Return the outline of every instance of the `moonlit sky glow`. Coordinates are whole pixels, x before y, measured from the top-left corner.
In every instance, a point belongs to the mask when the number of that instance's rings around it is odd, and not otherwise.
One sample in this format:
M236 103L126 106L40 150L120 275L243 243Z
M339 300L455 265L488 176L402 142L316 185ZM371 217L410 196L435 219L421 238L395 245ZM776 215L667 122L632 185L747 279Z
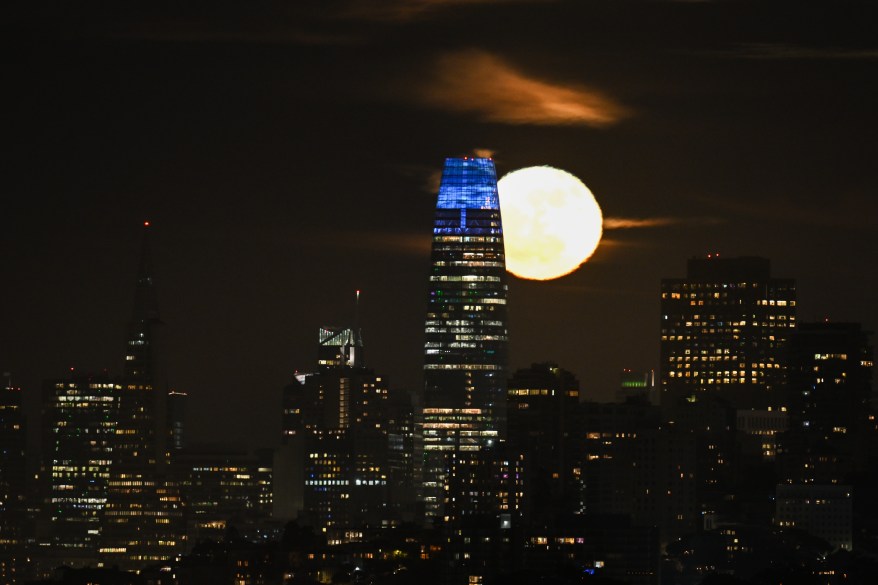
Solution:
M0 365L22 389L36 435L41 383L70 371L120 373L144 221L148 219L166 353L164 368L173 390L189 393L189 439L271 446L280 436L280 390L294 374L315 368L319 326L352 324L357 290L366 361L395 388L421 389L431 230L443 160L491 151L499 177L515 169L548 164L582 178L599 199L605 219L601 243L589 261L563 278L544 282L509 278L510 369L550 360L578 375L584 398L611 399L623 368L658 368L660 278L683 276L687 258L713 253L767 256L776 276L798 279L798 321L856 321L872 332L878 328L878 131L878 3L867 1L493 0L489 1L329 0L319 2L195 0L184 3L17 2L4 11L4 139L12 147L4 162L0 240Z

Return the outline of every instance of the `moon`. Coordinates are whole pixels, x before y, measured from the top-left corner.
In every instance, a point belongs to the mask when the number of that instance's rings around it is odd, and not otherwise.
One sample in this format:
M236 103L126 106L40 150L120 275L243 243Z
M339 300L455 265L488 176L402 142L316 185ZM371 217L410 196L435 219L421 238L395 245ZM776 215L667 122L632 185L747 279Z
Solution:
M498 188L505 245L506 267L507 271L523 279L548 280L559 278L573 272L591 256L597 248L602 236L602 212L592 192L575 176L565 171L547 166L522 168L504 175L498 182Z

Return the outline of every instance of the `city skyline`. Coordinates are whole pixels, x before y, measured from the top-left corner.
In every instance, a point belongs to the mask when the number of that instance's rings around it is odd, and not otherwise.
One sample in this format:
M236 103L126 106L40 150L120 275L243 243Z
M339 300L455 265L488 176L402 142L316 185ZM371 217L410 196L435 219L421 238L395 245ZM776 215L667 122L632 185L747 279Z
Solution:
M71 21L18 14L13 85L18 106L11 139L17 144L2 245L4 274L2 361L32 407L43 379L62 377L69 370L120 373L126 319L132 307L141 222L152 220L156 284L171 353L168 373L172 388L190 394L192 440L231 439L269 445L278 439L280 391L294 373L314 364L313 332L321 325L354 323L354 290L363 290L360 312L369 366L385 372L391 386L420 388L430 225L442 159L492 149L499 175L533 164L549 164L570 171L592 188L607 218L605 240L589 263L569 276L546 284L510 278L510 370L553 359L580 379L583 398L612 399L621 368L658 368L659 280L683 276L687 258L709 254L768 257L776 275L798 280L799 321L853 321L875 330L876 184L868 165L875 154L875 42L866 34L876 8L856 3L824 11L796 6L797 23L786 23L784 2L757 10L754 2L624 3L631 11L597 2L396 3L380 14L363 12L361 3L331 3L320 9L261 7L239 23L227 7L211 16L84 12ZM558 119L543 106L547 97L568 100L576 116ZM522 100L503 101L488 89L498 87ZM250 407L253 420L239 420L235 413Z

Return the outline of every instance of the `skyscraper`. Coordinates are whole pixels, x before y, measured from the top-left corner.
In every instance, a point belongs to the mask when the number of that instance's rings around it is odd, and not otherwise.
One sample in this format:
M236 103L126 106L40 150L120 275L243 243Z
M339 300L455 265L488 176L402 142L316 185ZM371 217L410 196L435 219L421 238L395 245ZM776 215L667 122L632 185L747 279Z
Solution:
M25 515L24 508L26 489L26 467L25 452L26 444L25 417L22 411L22 389L12 386L11 373L3 372L3 379L0 383L0 582L14 585L19 582L18 571L23 564L24 557L22 527Z
M875 413L871 405L872 391L873 350L870 340L870 332L863 329L859 323L802 323L790 340L789 400L790 431L784 438L784 448L780 458L783 468L781 479L789 482L839 484L853 473L863 473L872 469L875 460L872 455Z
M859 323L824 323L803 323L791 339L790 348L791 371L789 377L791 393L790 409L796 425L827 440L840 436L854 436L868 414L872 398L872 381L873 349L869 341L870 332L864 330Z
M167 392L159 372L158 347L158 328L160 321L149 247L149 223L146 221L140 267L138 271L134 308L127 337L122 380L120 385L112 464L103 516L102 544L99 551L106 564L136 569L146 564L165 559L183 550L185 543L185 526L179 490L166 476L169 459L170 430L167 421Z
M661 291L661 399L663 407L673 407L680 399L696 400L709 394L722 398L736 408L762 408L781 405L784 399L781 389L785 376L784 354L786 343L796 324L796 288L794 280L771 277L769 260L755 257L721 258L713 256L689 259L686 278L662 279Z
M628 368L624 368L620 374L620 384L615 393L615 402L624 402L630 399L644 399L654 404L658 404L658 396L656 395L655 376L654 370L635 370Z
M282 472L281 482L303 475L303 492L296 493L291 480L278 502L293 507L301 501L302 517L325 534L329 542L334 544L366 538L376 531L399 523L412 506L406 499L405 483L411 479L411 461L400 456L400 449L411 444L412 426L410 408L406 410L403 395L390 400L391 394L384 378L363 364L363 343L359 328L335 327L319 328L318 347L318 373L298 374L284 390L282 431L291 462Z
M579 510L580 491L579 486L580 453L583 448L579 422L579 383L573 374L552 363L533 364L530 368L517 370L508 383L508 444L513 452L526 454L527 491L530 498L527 509L531 521L557 515L559 511L570 512Z
M101 533L101 518L106 501L116 433L116 421L119 384L105 376L71 375L69 379L53 380L45 382L42 414L43 429L44 469L49 481L48 507L52 530L51 544L71 566L95 564L97 557L97 546Z
M425 384L423 405L424 491L425 509L428 519L442 516L451 458L489 448L504 436L506 420L506 393L505 372L507 356L506 285L503 235L494 162L486 158L448 158L445 162L436 209L433 233L427 314L425 325Z
M357 328L351 328L327 326L320 328L319 335L318 365L321 370L327 370L343 366L360 367L364 364L362 332Z
M170 446L174 451L178 451L184 448L185 440L186 414L188 398L187 393L174 391L170 391L167 396L168 414L168 425L170 429Z

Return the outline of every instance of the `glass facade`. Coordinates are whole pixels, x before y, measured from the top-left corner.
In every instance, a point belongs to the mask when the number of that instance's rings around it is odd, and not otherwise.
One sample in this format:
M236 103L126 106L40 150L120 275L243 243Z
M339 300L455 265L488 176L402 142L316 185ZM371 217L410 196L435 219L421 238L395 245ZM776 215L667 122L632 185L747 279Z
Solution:
M318 367L323 370L346 366L351 367L362 367L364 362L362 332L358 329L339 327L320 327L319 334Z
M96 544L101 531L101 513L107 500L107 488L113 456L113 443L116 432L116 416L119 385L106 378L93 379L86 376L46 383L44 394L44 448L47 454L46 471L51 474L49 481L50 496L48 502L53 534L52 545L60 549L73 566L95 563Z
M24 549L25 535L22 529L25 523L27 504L26 439L25 416L22 409L22 389L12 386L11 373L3 372L4 381L0 385L0 469L0 582L14 584L19 582L17 577L26 557Z
M118 393L118 404L111 470L107 485L107 498L103 513L103 530L98 554L106 566L116 565L124 569L134 569L172 557L185 549L185 525L179 487L167 477L171 434L167 414L167 395L159 370L159 330L161 325L150 257L147 229L144 233L142 257L137 279L134 308L127 339L122 383Z
M301 518L325 536L329 544L339 544L367 539L380 529L399 524L406 515L411 518L414 498L399 487L411 484L411 449L404 451L412 442L412 413L404 408L405 400L392 400L386 380L361 364L363 349L362 337L358 328L321 327L319 331L319 372L298 376L284 391L284 417L282 430L285 442L302 450Z
M429 431L440 431L447 424L458 430L464 412L469 423L465 433L457 432L445 434L441 440L431 441L425 426L424 461L424 494L427 516L440 516L447 453L490 447L505 434L505 372L507 357L506 282L503 236L494 162L485 158L446 159L438 197L433 234L427 315L425 325L425 413L429 413ZM442 412L447 413L449 421L443 419Z
M771 278L769 260L752 257L729 258L691 258L685 279L666 279L662 280L661 311L662 404L668 406L682 399L691 401L713 392L739 408L762 408L784 405L780 390L786 376L784 355L786 343L796 326L796 289L794 280Z

